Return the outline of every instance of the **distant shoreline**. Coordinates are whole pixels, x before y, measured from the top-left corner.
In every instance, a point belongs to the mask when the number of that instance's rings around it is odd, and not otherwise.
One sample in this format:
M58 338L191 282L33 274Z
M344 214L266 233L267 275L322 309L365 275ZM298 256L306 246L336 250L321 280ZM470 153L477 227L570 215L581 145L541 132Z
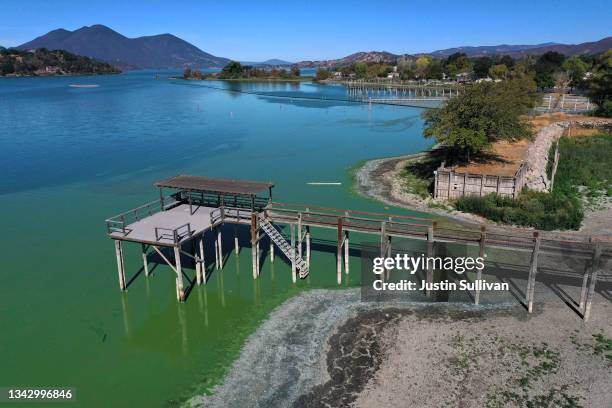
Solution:
M191 81L220 81L243 82L305 82L314 80L315 77L309 76L302 77L296 78L233 78L229 79L213 78L205 78L199 79L193 78L175 77L169 77L169 79L184 80Z
M16 74L0 75L0 78L39 78L60 77L65 77L88 76L98 76L115 75L119 75L123 72L116 72L112 73L110 72L108 73L78 73L56 74L43 75L27 74Z

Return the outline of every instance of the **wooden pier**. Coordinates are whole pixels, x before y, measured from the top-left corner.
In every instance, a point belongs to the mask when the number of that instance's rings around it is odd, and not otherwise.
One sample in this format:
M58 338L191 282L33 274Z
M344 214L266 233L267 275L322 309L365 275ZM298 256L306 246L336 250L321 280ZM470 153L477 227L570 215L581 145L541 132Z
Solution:
M349 100L364 102L412 106L427 103L441 103L454 97L458 96L460 91L458 87L450 86L432 86L413 84L407 84L388 82L347 81L343 83L347 90L347 95Z
M458 243L472 248L482 257L486 249L495 248L522 252L531 255L524 304L529 312L533 311L534 293L539 257L544 254L561 254L589 261L590 266L581 277L582 285L578 311L585 320L589 318L596 282L603 273L604 263L612 258L612 241L603 237L587 237L575 235L560 236L538 232L503 232L496 230L442 227L431 219L297 204L280 203L272 200L273 183L219 179L195 176L178 176L156 183L160 191L160 199L106 220L107 234L115 243L120 289L126 290L125 267L123 257L123 244L129 242L141 244L144 273L148 276L148 253L155 253L168 264L176 274L176 292L178 301L185 301L186 293L183 278L182 257L191 258L195 264L197 284L206 284L205 245L214 247L216 269L223 269L222 226L226 224L243 225L250 229L250 238L253 280L260 276L261 256L260 244L265 236L270 240L269 260L274 262L276 249L280 250L291 265L291 279L295 282L308 276L311 258L311 228L331 229L337 231L336 252L336 273L338 285L342 282L342 272L349 274L349 246L351 233L370 234L380 237L380 257L392 256L392 241L393 237L424 241L426 247L427 257L434 256L438 243ZM426 283L432 283L434 278L433 268L425 271ZM234 249L239 252L238 228L234 228ZM285 237L278 226L289 226L289 238ZM472 295L476 305L480 300L480 289ZM213 238L205 242L204 237L207 231L213 231ZM476 280L482 277L482 270L477 270ZM174 191L169 195L164 195L164 189Z

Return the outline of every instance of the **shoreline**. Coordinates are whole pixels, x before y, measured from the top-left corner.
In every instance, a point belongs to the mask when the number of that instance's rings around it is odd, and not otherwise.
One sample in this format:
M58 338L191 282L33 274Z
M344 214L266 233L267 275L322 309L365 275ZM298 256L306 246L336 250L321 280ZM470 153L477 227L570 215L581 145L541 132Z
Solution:
M455 210L449 211L429 204L437 203L431 198L425 199L403 191L396 178L407 163L427 157L432 150L427 150L422 152L412 154L373 159L364 162L355 172L354 181L355 189L358 193L389 205L436 215L441 217L448 218L456 222L476 226L488 221L478 216L464 213Z
M449 204L437 201L430 197L424 199L416 195L405 192L398 177L404 166L410 162L426 157L431 150L413 154L367 160L356 169L354 179L354 187L359 194L377 200L386 204L423 212L442 217L465 226L476 227L484 224L490 229L533 231L533 227L520 226L498 223L477 215L463 212L450 208ZM612 235L612 227L604 222L612 217L612 199L603 199L595 208L585 208L584 217L580 230L545 231L548 233L600 235Z
M539 290L544 300L531 316L515 301L502 297L498 303L480 306L461 302L385 301L380 303L362 300L360 289L327 290L317 289L304 292L279 305L247 340L222 383L213 389L213 395L196 395L184 405L192 407L286 407L305 408L349 405L362 408L399 406L403 400L425 407L451 406L482 407L486 401L503 392L523 392L522 398L535 398L546 393L588 402L587 406L596 406L610 397L606 385L612 379L609 358L592 352L592 338L598 333L607 338L612 336L611 306L609 302L598 302L596 307L600 309L587 328L564 302L542 286ZM532 385L524 391L507 379L541 363L542 357L545 363L554 363L555 369L531 379ZM523 357L525 349L537 357ZM413 393L413 385L425 394ZM433 396L424 402L422 394ZM467 363L460 359L471 356ZM568 380L567 369L572 373Z
M241 82L302 82L313 81L315 77L311 77L307 77L293 78L230 78L226 79L216 78L204 78L198 79L194 78L174 77L169 77L168 79L176 80L199 81L218 81Z

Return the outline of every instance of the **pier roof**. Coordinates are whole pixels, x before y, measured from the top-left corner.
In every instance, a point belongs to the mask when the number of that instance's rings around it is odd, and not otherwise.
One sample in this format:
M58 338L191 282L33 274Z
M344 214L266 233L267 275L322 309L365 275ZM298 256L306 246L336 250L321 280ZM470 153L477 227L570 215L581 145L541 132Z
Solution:
M254 196L275 186L270 182L264 182L215 178L201 176L179 175L168 179L156 182L155 184L157 187L172 188L194 191L210 192L237 195Z

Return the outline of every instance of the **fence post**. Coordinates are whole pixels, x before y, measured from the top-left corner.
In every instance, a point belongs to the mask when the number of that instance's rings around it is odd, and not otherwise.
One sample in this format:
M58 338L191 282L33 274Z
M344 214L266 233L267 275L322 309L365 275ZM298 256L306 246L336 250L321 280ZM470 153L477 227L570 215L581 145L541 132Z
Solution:
M600 242L596 241L592 260L591 271L591 278L588 291L583 318L586 322L589 318L591 310L592 302L598 274L600 269L600 262L601 254L602 250Z
M258 274L257 273L258 267L257 263L256 244L256 238L257 220L256 215L253 211L251 214L251 249L252 265L252 269L253 279L257 279Z
M481 229L479 249L479 257L483 259L484 263L485 250L486 236L486 227L482 224ZM482 269L478 267L476 275L476 286L475 297L474 301L477 306L479 304L480 296L480 286L478 283L482 278Z
M535 241L534 248L531 256L530 267L528 282L526 293L526 301L529 313L531 313L533 308L533 304L535 288L535 281L537 270L538 257L539 253L541 238L537 231L533 233Z
M434 247L435 243L434 238L434 230L436 226L436 222L434 221L431 226L428 227L427 238L427 258L430 258L434 256ZM426 280L427 285L426 294L428 298L431 297L431 286L433 283L433 279L434 271L432 265L436 262L426 262L427 265Z

